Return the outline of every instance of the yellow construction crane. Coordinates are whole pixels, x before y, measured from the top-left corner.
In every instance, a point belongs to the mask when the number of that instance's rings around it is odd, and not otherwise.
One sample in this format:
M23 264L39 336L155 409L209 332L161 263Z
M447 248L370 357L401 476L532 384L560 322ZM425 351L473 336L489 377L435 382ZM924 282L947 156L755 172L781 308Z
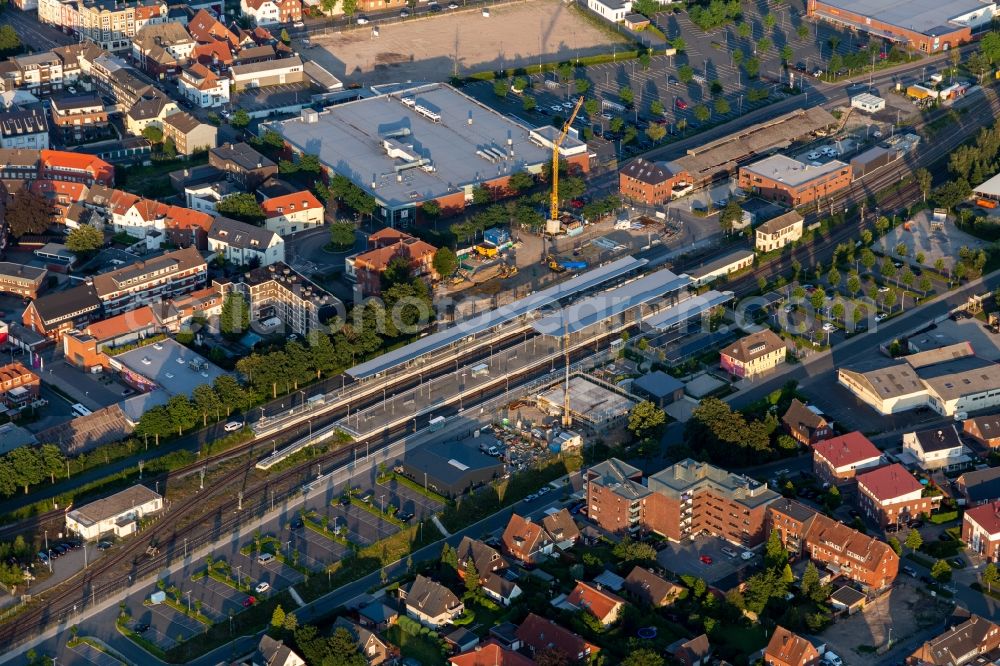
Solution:
M564 140L584 101L583 95L578 100L571 114L563 127L559 136L553 141L552 152L552 184L550 208L551 220L559 220L559 212L558 184L559 158L559 148Z

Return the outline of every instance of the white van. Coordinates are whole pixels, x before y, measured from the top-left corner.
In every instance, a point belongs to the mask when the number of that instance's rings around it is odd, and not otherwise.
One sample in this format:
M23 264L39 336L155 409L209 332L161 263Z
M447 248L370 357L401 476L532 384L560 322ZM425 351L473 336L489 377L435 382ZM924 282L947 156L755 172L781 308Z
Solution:
M270 553L263 553L258 555L257 559L258 563L262 565L266 565L270 563L275 560L275 556Z

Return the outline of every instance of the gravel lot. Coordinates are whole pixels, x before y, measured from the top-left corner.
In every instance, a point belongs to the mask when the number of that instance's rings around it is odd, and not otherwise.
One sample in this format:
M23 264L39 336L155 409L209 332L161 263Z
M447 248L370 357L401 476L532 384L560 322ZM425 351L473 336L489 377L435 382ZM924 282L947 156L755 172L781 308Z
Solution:
M555 0L537 0L531 3L494 7L489 18L483 17L478 9L447 11L434 16L380 27L380 36L374 38L371 30L364 28L328 35L312 36L312 42L319 47L304 51L305 56L316 61L346 83L370 84L410 80L419 81L441 81L456 73L464 75L479 71L528 65L607 51L613 38L584 19L574 10Z

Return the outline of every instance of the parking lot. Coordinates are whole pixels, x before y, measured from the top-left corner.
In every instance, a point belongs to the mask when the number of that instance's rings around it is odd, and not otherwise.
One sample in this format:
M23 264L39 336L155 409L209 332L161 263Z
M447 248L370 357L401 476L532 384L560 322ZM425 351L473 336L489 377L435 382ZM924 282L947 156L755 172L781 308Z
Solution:
M743 560L738 553L751 552L738 547L719 537L700 535L693 540L686 540L682 543L669 542L657 557L659 564L678 575L691 575L704 579L709 585L714 584L747 568L760 564L760 557L755 554L751 560ZM736 558L723 552L722 547L737 553ZM701 557L707 557L708 561L702 561Z
M94 666L120 666L122 662L84 642L80 642L76 646L66 648L72 652L80 663L92 664Z
M384 492L388 493L385 500L387 506L392 505L396 507L397 513L413 514L413 518L409 521L415 523L429 517L443 509L443 505L393 480L377 484L374 492L376 497Z
M164 650L168 650L180 641L187 640L203 632L205 628L201 623L164 604L144 606L141 601L133 598L128 604L132 619L129 626L133 628L144 623L149 628L142 632L142 636Z

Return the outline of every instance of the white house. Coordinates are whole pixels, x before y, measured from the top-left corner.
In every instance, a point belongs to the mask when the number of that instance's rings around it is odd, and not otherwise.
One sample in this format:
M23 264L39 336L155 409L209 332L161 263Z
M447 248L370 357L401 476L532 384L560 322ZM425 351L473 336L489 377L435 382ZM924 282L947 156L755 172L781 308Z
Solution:
M631 13L632 5L631 0L588 0L587 3L588 8L602 17L612 22L617 23L624 21L626 15Z
M215 182L189 185L184 187L185 203L187 208L206 213L214 217L219 215L217 205L227 196L242 191L228 180Z
M230 87L228 79L220 77L200 63L196 63L182 71L178 81L178 86L182 95L194 104L202 108L212 108L227 105L230 100Z
M906 433L903 436L903 453L912 456L914 463L925 471L935 471L939 470L948 471L959 469L968 466L971 462L968 449L963 445L956 426L951 424L942 427Z
M285 261L285 249L284 242L280 235L270 230L220 216L214 219L208 233L208 246L210 251L219 252L226 260L236 264L247 265L255 263L262 266Z
M115 494L73 510L66 514L66 530L77 535L86 540L96 540L105 534L112 533L118 537L125 537L137 530L137 521L163 509L163 497L140 484L121 491Z
M461 601L450 589L431 579L422 575L417 575L415 580L408 586L399 588L400 598L404 600L407 614L424 625L433 628L437 628L448 624L464 611L464 605Z
M487 578L486 582L482 584L482 590L485 595L504 606L510 606L513 601L522 594L522 589L514 582L496 573L491 573Z
M884 109L886 104L885 99L869 93L862 93L851 98L851 106L861 111L868 113L875 113Z
M324 222L325 210L318 198L307 190L295 193L267 199L261 204L265 214L265 228L284 236L304 230L321 226Z

